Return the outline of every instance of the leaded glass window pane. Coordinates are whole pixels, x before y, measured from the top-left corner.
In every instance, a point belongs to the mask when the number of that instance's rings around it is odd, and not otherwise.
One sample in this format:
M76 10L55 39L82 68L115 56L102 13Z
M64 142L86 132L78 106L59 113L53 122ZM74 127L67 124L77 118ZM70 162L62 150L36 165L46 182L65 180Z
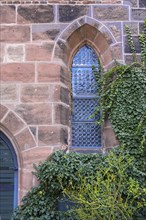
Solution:
M72 147L97 147L101 146L101 127L95 123L100 117L100 115L95 116L97 117L91 119L90 117L93 113L95 109L95 108L98 104L97 92L98 90L98 85L92 70L92 68L93 64L97 69L98 67L98 59L96 54L92 48L86 45L85 45L78 51L74 57L72 67Z

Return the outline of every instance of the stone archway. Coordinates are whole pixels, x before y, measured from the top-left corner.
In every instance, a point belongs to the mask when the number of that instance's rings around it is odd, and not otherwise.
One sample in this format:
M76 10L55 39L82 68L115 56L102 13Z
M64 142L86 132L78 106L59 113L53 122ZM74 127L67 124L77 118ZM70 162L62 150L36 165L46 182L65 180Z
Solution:
M39 150L36 145L36 142L33 136L33 135L25 122L14 112L5 106L1 104L0 109L1 109L0 114L0 128L3 133L8 137L12 144L17 157L18 165L18 204L20 204L22 198L27 192L35 183L35 179L32 175L33 166L33 162L37 162L39 160L35 159L39 157L39 152L41 149ZM42 155L44 155L43 152L42 150ZM36 149L34 153L34 148Z
M14 209L17 207L18 201L18 165L17 158L13 145L7 136L0 130L0 199L0 217L3 219L10 219Z
M80 18L75 21L64 30L58 38L54 48L53 60L56 61L56 59L63 63L68 69L69 72L71 67L73 57L80 47L81 47L85 44L87 44L93 48L97 54L103 67L105 71L114 65L115 59L123 64L122 48L122 44L118 42L112 33L105 25L98 21L89 17L85 16L86 17ZM109 148L118 144L116 137L109 120L106 120L102 128L102 148L102 152L106 151L108 147ZM71 78L70 80L69 88L71 88Z
M95 50L99 57L103 67L106 70L110 68L113 64L115 60L115 59L120 62L123 63L122 49L122 45L117 39L108 27L104 24L97 20L87 16L85 16L76 20L67 27L59 36L54 47L53 61L54 60L59 59L64 62L64 64L68 67L70 67L72 60L72 58L75 53L79 48L80 47L86 43L88 44Z

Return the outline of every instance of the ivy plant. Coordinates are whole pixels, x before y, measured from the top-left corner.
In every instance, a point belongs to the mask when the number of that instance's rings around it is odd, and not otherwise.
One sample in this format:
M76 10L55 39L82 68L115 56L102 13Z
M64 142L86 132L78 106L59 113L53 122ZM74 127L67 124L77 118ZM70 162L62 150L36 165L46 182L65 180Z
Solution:
M141 178L141 182L143 182L145 178L146 156L146 19L144 22L144 31L139 37L141 48L141 63L137 61L137 57L135 48L129 28L126 25L126 30L128 38L129 43L133 57L133 63L130 65L122 65L118 64L105 73L101 69L100 73L93 67L94 72L97 80L100 86L100 100L99 104L94 113L92 117L100 111L102 112L101 120L96 123L102 124L104 120L108 117L110 119L111 123L116 135L119 140L120 144L124 144L129 152L129 154L135 158L135 169L137 169L136 175L138 175L138 171Z
M39 166L35 166L35 170L34 174L38 178L39 184L38 186L34 188L24 197L22 201L22 205L17 208L14 213L13 218L15 220L27 220L25 219L34 220L75 220L70 213L59 212L57 206L58 201L62 196L62 185L65 188L68 186L69 182L73 182L75 186L80 185L80 179L77 174L79 170L82 171L82 176L93 176L97 169L102 163L103 155L97 154L85 154L69 153L67 154L62 151L58 151L53 154L45 161L42 162ZM61 186L60 181L62 182Z
M144 197L146 196L146 189L142 188L138 182L128 175L127 171L133 164L133 158L126 154L121 151L118 155L116 151L112 151L104 157L104 162L100 168L96 171L94 175L90 176L84 176L79 171L77 176L81 179L80 185L76 186L71 181L65 189L63 186L63 191L65 195L73 201L77 205L72 208L72 214L76 213L76 220L88 219L89 220L120 220L135 219L135 215L140 208L145 206L145 201Z
M53 154L45 161L38 166L35 167L36 171L35 174L39 181L39 185L31 190L22 200L22 205L15 210L13 217L14 220L24 220L28 219L33 220L75 220L94 219L89 217L92 211L92 216L101 218L98 219L107 219L107 216L111 215L111 220L114 215L123 216L132 216L133 219L142 219L135 216L141 216L142 210L145 205L146 190L139 182L129 175L128 171L129 169L134 173L133 166L134 160L122 147L111 151L109 155L97 154L87 154L67 153L60 151L58 151ZM58 211L58 201L62 198L64 194L74 202L79 205L68 211ZM125 217L121 217L121 219L125 219Z
M145 112L146 103L146 19L144 22L144 32L140 35L139 39L141 47L141 63L137 61L136 51L134 45L130 31L128 27L126 27L127 34L133 57L133 63L130 65L121 65L116 63L115 67L104 73L102 69L98 72L93 67L93 70L100 86L100 102L94 113L102 112L101 120L96 123L101 123L108 117L119 141L119 147L108 155L94 154L90 154L66 153L58 151L53 154L45 161L35 168L35 174L39 182L38 186L30 190L27 195L23 198L22 203L15 211L13 217L14 220L65 220L90 219L88 215L92 211L94 204L99 204L101 197L102 204L96 215L92 219L107 219L107 213L110 213L112 219L133 219L142 220L146 219L146 205L145 201L146 175L145 171L146 165L146 110ZM58 211L58 201L62 196L63 192L80 204L78 207L66 212L62 212ZM83 206L82 202L89 202L90 195L93 195L91 202L96 202L93 204L87 204L87 206ZM76 195L82 196L82 200L79 201L80 197ZM108 201L107 206L103 201ZM127 212L125 214L124 205ZM119 180L121 184L119 188ZM114 193L109 194L113 190ZM106 186L109 186L106 191ZM119 166L117 165L120 160ZM118 198L115 198L117 194ZM119 197L120 201L118 202Z

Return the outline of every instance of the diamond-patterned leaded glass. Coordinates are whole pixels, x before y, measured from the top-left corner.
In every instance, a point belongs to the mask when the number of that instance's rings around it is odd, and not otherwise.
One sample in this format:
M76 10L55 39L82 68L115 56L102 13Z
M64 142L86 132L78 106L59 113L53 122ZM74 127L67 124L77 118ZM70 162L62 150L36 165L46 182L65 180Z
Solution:
M99 125L95 124L95 120L97 121L100 117L100 115L98 115L94 118L91 119L90 117L93 113L95 109L95 108L98 104L97 93L98 89L98 85L96 81L95 77L92 71L92 66L94 65L97 69L98 67L98 60L97 56L91 47L85 45L78 51L74 57L72 67L72 147L97 147L101 146L101 128Z

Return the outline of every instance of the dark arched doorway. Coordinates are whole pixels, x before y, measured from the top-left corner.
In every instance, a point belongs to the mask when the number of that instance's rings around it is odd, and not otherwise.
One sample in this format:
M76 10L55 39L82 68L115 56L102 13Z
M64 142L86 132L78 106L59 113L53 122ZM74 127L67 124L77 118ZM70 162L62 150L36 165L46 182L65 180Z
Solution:
M3 220L10 220L14 209L17 205L17 201L18 183L18 166L16 154L12 145L12 144L5 134L0 131L0 219Z

